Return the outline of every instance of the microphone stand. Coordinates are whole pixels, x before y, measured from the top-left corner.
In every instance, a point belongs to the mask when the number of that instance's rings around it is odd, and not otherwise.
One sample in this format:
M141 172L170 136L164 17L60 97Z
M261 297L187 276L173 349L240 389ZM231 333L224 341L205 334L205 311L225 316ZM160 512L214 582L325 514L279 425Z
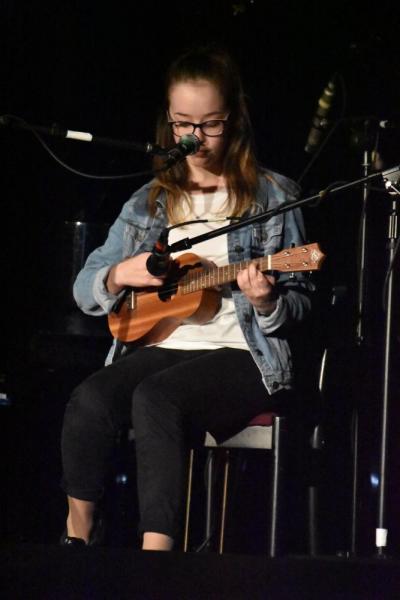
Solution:
M357 348L364 351L365 333L364 324L365 318L365 284L366 262L367 234L367 211L370 183L367 179L362 186L362 204L360 230L358 275L357 298L357 311L356 334L355 342ZM359 475L358 471L359 459L359 408L358 403L353 407L352 422L353 453L352 462L352 484L351 507L351 527L350 550L350 556L356 556L358 511L358 481ZM363 152L363 173L366 178L370 171L372 157L370 149L366 147Z
M369 154L365 150L364 159L364 177L329 189L329 187L315 195L307 198L284 204L278 207L192 238L184 238L170 245L168 243L168 228L164 229L161 235L163 258L173 252L188 249L197 244L254 223L263 222L274 216L306 205L316 201L324 199L330 195L352 188L363 183L363 196L362 249L360 285L358 297L358 308L357 341L360 346L364 338L363 324L364 296L365 242L366 225L365 220L365 211L369 190L369 182L379 177L383 178L387 187L392 187L399 196L400 192L394 185L393 181L400 180L400 165L380 172L369 174ZM380 458L380 485L378 519L378 526L376 530L376 545L380 556L384 555L384 547L386 546L387 530L385 526L386 512L386 474L388 441L387 437L388 409L390 389L391 342L393 285L393 270L390 271L388 282L388 304L386 313L385 336L383 391ZM389 262L390 268L393 264L398 234L398 206L394 199L390 217L388 239L390 251ZM352 552L355 553L356 515L357 486L357 439L353 461L352 534ZM355 424L355 434L358 435L358 416L356 413Z
M393 200L391 213L389 217L388 237L389 257L389 271L387 299L387 307L385 318L384 357L382 391L380 452L379 475L378 520L375 535L375 540L378 556L383 556L386 545L388 531L385 526L386 514L386 475L388 444L387 438L388 418L388 411L390 392L390 369L391 357L393 281L393 272L392 267L395 256L398 212L396 200ZM367 220L367 208L370 189L369 180L363 182L362 197L362 208L360 230L357 301L356 341L357 347L365 352L365 343L366 337L365 324L366 276ZM351 556L356 556L358 509L359 500L358 495L359 431L360 421L358 404L353 409L352 427L353 431L352 492L351 529ZM370 171L372 159L372 149L368 132L370 120L366 119L363 124L365 128L364 135L365 143L362 167L366 177ZM392 187L394 195L399 193L394 184L398 179L393 172L384 172L383 176L387 188Z
M362 168L365 179L363 183L358 263L357 312L355 343L358 349L365 352L365 341L366 337L365 322L366 266L367 232L367 207L370 188L368 176L371 167L372 157L372 150L368 128L371 122L376 122L377 126L385 128L387 121L381 121L376 116L348 117L342 117L335 121L333 125L299 177L297 183L301 181L319 156L338 126L345 123L355 123L360 122L364 127L365 147L364 145ZM390 345L392 285L390 278L388 294L388 311L386 327L384 381L383 399L382 431L381 466L380 464L381 482L379 501L379 522L376 535L376 544L379 552L383 552L381 542L388 533L383 527L384 517L385 491L386 437L386 417L389 389L389 379ZM359 405L354 405L352 419L352 436L353 446L352 469L351 518L350 551L347 555L356 556L358 509L358 499L359 428ZM397 214L394 207L395 202L392 209L392 224L388 226L392 232L397 230ZM392 250L395 241L389 237L389 246Z
M391 181L390 176L386 182L387 189L392 188L397 198L393 197L391 212L389 216L388 231L389 265L387 293L387 304L385 314L384 364L383 383L383 398L381 414L381 433L380 456L380 480L378 506L378 521L376 531L376 544L378 557L386 557L384 552L387 542L387 538L388 530L386 522L386 498L387 482L386 477L388 446L388 417L390 394L390 373L392 354L392 324L394 283L393 278L393 271L395 256L399 239L398 226L398 219L399 213L398 206L400 191Z

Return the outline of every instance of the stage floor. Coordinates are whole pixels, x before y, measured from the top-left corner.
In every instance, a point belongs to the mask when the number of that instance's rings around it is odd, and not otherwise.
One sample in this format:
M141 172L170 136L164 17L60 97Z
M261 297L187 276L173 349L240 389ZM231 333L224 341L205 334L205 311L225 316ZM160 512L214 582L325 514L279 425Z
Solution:
M270 559L257 555L229 555L182 553L143 552L124 549L99 547L75 548L54 545L10 544L0 546L0 598L10 600L25 599L56 600L139 599L143 600L174 599L181 600L254 599L326 600L335 599L368 600L388 600L400 598L400 560L391 558L351 558L294 556Z

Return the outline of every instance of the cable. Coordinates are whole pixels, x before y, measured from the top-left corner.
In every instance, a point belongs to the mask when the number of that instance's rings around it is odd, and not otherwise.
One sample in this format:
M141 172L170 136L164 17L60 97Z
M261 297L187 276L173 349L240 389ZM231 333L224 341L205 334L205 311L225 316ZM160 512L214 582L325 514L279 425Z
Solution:
M42 138L36 130L32 127L22 118L12 115L2 115L2 118L9 118L14 120L21 124L36 137L39 142L54 160L61 166L68 171L74 174L85 178L97 180L123 180L137 177L141 177L151 175L155 175L166 170L170 167L167 165L159 169L118 175L98 175L86 173L72 167L59 158L55 153Z

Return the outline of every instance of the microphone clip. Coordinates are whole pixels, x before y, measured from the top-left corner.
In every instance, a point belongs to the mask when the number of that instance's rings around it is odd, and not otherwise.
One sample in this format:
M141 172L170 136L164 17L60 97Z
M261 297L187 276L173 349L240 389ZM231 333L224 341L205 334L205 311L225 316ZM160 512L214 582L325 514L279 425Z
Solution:
M168 244L168 238L169 230L168 228L164 228L154 246L151 254L146 261L146 267L150 274L156 277L159 277L167 274L171 264L170 257L170 248Z

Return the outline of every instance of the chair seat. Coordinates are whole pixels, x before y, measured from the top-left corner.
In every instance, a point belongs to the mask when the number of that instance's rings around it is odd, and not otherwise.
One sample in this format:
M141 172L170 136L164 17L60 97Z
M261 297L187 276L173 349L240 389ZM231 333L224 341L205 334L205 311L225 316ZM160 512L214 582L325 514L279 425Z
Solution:
M230 438L219 444L211 434L207 431L204 446L209 447L243 448L260 449L272 449L273 434L272 427L275 415L272 413L261 413L252 419L245 428Z

